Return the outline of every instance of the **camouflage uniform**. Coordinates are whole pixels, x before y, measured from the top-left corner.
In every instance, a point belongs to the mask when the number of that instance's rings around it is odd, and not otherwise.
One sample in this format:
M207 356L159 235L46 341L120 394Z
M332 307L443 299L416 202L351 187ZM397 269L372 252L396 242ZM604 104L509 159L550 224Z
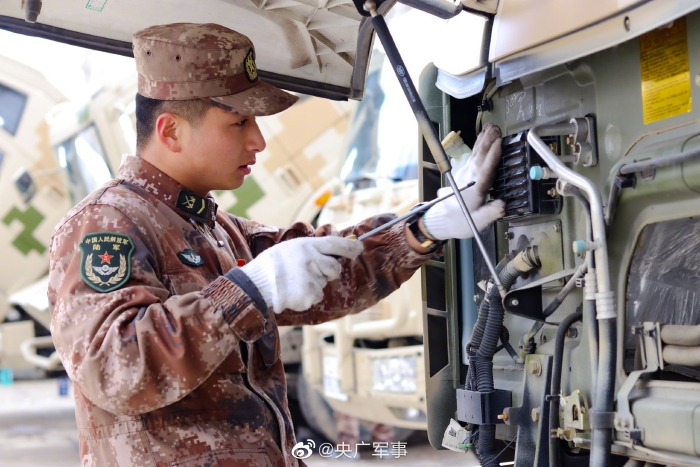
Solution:
M142 96L160 100L184 100L196 98L210 99L213 104L246 116L251 115L263 116L277 113L287 108L297 101L298 97L283 91L260 80L255 63L255 49L249 38L225 27L214 24L177 23L150 27L135 33L133 43L134 54L138 76L138 91Z
M295 439L287 403L285 373L280 357L278 325L316 324L365 309L392 292L429 258L415 253L407 244L401 224L365 241L365 253L355 260L342 259L342 275L324 288L324 301L303 312L270 312L256 287L239 268L276 243L296 237L361 234L389 220L391 216L377 216L341 233L326 225L316 230L302 222L282 230L220 212L211 197L199 197L136 155L126 157L115 180L102 186L71 210L58 225L51 240L49 290L53 338L62 361L74 384L82 466L290 466L302 464L290 455ZM218 25L181 23L148 28L135 34L134 47L141 95L160 100L208 99L212 104L246 115L269 115L288 108L298 98L258 80L253 46L247 37Z
M108 183L73 208L57 226L51 244L49 299L52 313L52 332L58 353L74 384L82 466L289 466L302 464L290 455L295 439L287 403L285 375L281 357L277 325L300 325L320 323L365 309L395 290L429 259L407 246L402 223L365 241L365 253L355 260L344 260L341 278L326 285L323 301L304 312L269 313L245 286L222 274L256 257L265 248L294 237L361 234L391 219L391 215L378 216L338 233L330 225L315 229L301 222L281 230L217 211L212 198L200 198L139 157L127 156L115 180ZM124 284L115 288L100 276L99 257L107 270L129 258L130 271Z

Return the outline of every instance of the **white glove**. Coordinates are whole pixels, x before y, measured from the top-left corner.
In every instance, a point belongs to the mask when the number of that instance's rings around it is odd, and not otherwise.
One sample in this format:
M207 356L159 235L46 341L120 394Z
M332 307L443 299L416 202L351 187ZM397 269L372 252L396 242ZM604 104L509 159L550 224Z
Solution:
M505 214L505 202L497 200L484 205L488 191L492 184L501 155L501 132L498 126L488 123L479 135L466 165L453 173L457 186L461 188L471 182L476 182L473 186L461 192L474 222L479 231ZM472 238L473 234L461 209L456 198L452 197L435 205L426 212L423 218L424 226L430 236L439 240L444 240L452 238ZM453 191L449 186L438 190L438 197L446 195Z
M258 289L268 306L276 313L289 309L296 311L304 311L323 299L323 289L328 282L339 278L342 269L339 260L330 255L353 259L363 252L363 243L357 240L334 236L308 237L286 240L264 251L252 261L241 268Z

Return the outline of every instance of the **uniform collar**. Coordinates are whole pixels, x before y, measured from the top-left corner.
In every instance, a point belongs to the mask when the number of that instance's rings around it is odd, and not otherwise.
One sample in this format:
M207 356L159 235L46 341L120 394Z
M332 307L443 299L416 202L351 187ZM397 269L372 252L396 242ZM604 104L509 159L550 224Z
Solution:
M137 156L127 155L123 157L122 163L116 178L124 181L144 190L183 216L206 224L213 228L215 224L216 213L218 207L211 195L202 197L194 193L148 162Z

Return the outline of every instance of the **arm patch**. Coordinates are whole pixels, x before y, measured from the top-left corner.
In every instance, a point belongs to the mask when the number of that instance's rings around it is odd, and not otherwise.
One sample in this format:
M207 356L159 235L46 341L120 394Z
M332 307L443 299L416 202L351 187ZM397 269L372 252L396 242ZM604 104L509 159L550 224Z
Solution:
M81 257L81 277L86 284L98 292L109 292L115 290L125 284L131 275L131 256L135 247L133 242L127 234L113 232L96 232L85 235L80 243Z

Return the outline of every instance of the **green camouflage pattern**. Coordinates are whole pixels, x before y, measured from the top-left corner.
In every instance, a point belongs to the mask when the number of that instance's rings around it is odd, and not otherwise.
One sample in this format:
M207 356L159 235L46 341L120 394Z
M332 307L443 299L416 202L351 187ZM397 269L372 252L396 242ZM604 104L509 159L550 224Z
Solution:
M106 183L71 210L57 226L50 245L49 299L54 343L66 370L74 383L82 467L153 466L303 466L290 453L296 442L287 402L287 387L280 352L278 326L316 324L361 311L393 292L430 258L411 249L406 242L403 223L365 241L365 253L355 260L342 259L342 276L326 285L324 300L303 313L286 310L277 315L260 310L240 287L222 275L242 260L248 262L265 249L287 239L309 236L361 234L391 219L393 215L376 216L339 232L327 224L317 229L300 221L285 229L274 228L218 210L213 228L194 219L190 213L175 210L181 185L139 157L127 156L115 180ZM81 279L80 241L88 234L107 231L126 236L134 243L130 278L119 289L99 293ZM177 253L190 249L200 255L205 264L195 267L183 263Z
M283 91L260 80L255 63L255 49L249 38L228 28L215 24L175 23L148 27L135 33L133 39L133 49L138 75L138 93L149 98L161 100L181 100L208 98L216 105L246 116L254 115L259 116L272 115L288 108L297 101L298 97Z

